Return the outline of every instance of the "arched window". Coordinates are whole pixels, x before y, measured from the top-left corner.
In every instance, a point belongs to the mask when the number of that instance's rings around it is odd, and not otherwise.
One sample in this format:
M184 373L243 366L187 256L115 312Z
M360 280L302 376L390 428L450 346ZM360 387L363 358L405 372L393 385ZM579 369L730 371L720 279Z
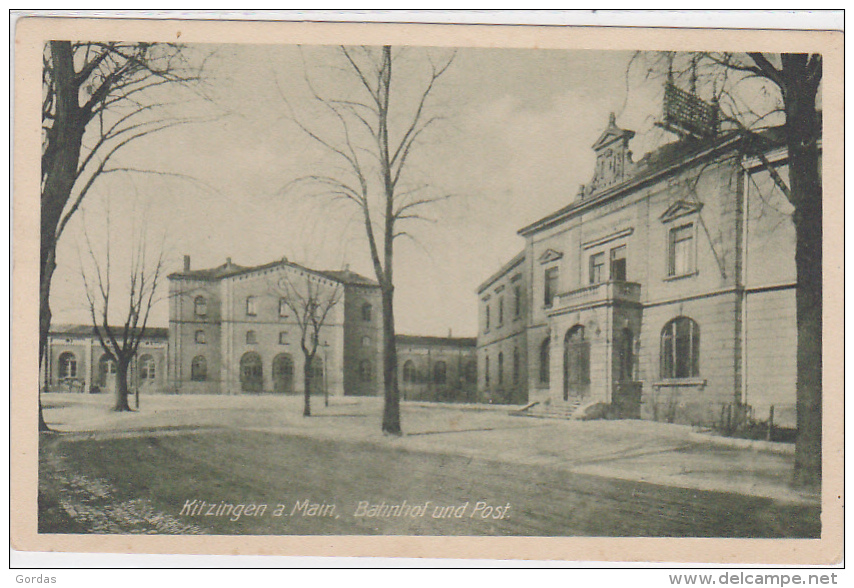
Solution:
M195 316L200 317L205 317L207 314L207 299L203 296L200 295L195 297L194 302L194 312Z
M156 376L156 363L154 359L151 355L146 354L140 357L139 362L139 376L140 382L151 381L155 380Z
M207 364L205 356L197 356L193 358L191 365L191 381L206 381L207 377Z
M289 309L288 302L286 298L283 297L279 299L279 317L284 318L289 317Z
M540 364L539 379L541 384L549 384L550 376L550 337L547 337L542 343L540 349Z
M204 330L197 330L195 333L195 343L198 344L205 344L206 342L206 335Z
M677 317L666 324L661 333L661 379L671 379L699 377L699 355L700 333L697 323L688 317Z
M372 362L367 359L360 361L359 371L360 375L360 381L364 383L372 382L373 374Z
M434 383L439 384L445 384L447 375L447 367L445 361L438 361L434 366Z
M77 361L75 355L70 352L64 352L59 357L59 378L63 379L68 378L75 378L77 375Z
M503 352L499 352L498 357L498 383L499 385L503 383L503 368L504 360Z
M372 319L372 305L369 303L364 303L361 308L362 320L369 323Z
M246 299L246 316L257 316L257 311L256 296L248 296Z
M362 347L367 348L371 347L371 337L369 336L363 336L361 340L361 343Z
M403 370L403 379L405 383L414 383L416 380L416 372L414 363L412 360L408 360L404 363Z

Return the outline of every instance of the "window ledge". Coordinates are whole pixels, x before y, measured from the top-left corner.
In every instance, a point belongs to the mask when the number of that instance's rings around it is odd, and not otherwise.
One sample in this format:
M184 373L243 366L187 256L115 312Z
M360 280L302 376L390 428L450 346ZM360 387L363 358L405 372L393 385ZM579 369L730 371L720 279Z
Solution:
M696 276L700 272L697 270L688 273L670 276L666 276L662 281L673 281L681 279L688 278Z
M664 387L677 387L675 386L697 387L704 388L708 382L704 379L700 378L675 378L673 379L665 379L653 382L653 387L657 388Z

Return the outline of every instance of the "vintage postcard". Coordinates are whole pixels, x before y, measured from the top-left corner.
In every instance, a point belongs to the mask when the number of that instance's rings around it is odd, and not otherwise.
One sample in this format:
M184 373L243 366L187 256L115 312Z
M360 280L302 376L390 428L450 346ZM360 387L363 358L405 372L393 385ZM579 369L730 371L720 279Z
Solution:
M647 562L831 564L842 558L842 32L510 26L399 25L108 19L22 18L15 31L12 443L12 547L25 551L369 556Z

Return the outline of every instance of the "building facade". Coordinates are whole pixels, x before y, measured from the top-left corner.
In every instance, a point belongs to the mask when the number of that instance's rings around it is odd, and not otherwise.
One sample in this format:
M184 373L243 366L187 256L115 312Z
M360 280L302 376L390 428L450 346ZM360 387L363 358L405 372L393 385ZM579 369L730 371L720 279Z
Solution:
M172 391L182 393L230 394L265 392L287 394L304 392L304 355L301 342L307 303L330 307L319 332L317 351L312 369L312 393L334 395L377 395L382 389L380 292L377 283L350 271L316 271L285 260L254 267L239 266L228 259L225 264L211 269L191 270L189 257L185 256L183 271L170 274L169 386Z
M536 386L536 381L530 382L528 366L528 343L530 327L528 316L530 295L528 291L529 281L527 277L530 272L527 255L522 251L478 287L480 304L478 324L479 332L477 343L480 366L478 378L478 400L485 403L524 404L527 400L532 386Z
M398 379L400 395L403 400L439 402L477 402L477 385L476 338L434 337L426 336L398 335L396 339L398 366Z
M116 364L105 352L92 325L58 325L52 329L48 337L41 377L42 390L49 392L114 392L116 385ZM137 354L131 362L128 377L129 390L143 393L162 391L166 384L167 362L168 330L163 328L148 327L140 343Z
M583 186L569 205L519 230L525 241L524 251L479 287L480 320L478 339L479 394L570 408L602 402L621 407L624 415L681 423L714 424L733 410L750 410L760 419L774 407L776 424L794 426L796 352L794 236L790 205L776 183L787 179L785 154L772 132L761 136L763 158L736 133L717 133L705 138L679 139L633 162L629 145L634 133L617 127L614 116L593 146L597 163L590 183ZM516 299L522 300L521 318L516 321Z

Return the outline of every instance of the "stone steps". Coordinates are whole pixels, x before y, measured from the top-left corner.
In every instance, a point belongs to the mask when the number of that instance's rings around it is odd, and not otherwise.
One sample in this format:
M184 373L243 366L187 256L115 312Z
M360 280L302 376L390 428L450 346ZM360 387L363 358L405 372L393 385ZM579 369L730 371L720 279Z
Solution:
M562 419L567 420L572 419L582 404L581 400L546 404L540 403L533 403L519 410L510 413L515 416L524 416L538 418L545 418Z

